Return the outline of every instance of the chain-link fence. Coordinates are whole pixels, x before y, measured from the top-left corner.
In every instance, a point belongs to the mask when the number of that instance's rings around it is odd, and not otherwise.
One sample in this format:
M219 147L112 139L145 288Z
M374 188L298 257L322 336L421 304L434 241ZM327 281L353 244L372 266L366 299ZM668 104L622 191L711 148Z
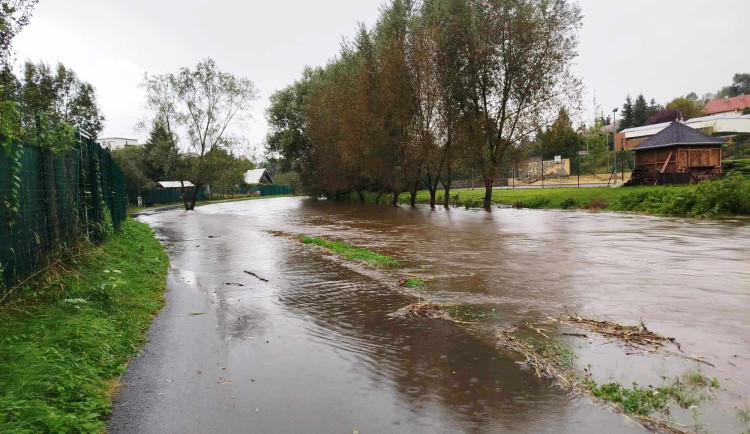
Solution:
M117 229L126 217L126 197L123 173L108 151L83 133L78 133L74 150L64 155L57 155L52 150L16 144L7 151L0 152L0 295L8 288L36 270L45 267L57 253L73 246L80 240L85 239L99 243L111 227Z

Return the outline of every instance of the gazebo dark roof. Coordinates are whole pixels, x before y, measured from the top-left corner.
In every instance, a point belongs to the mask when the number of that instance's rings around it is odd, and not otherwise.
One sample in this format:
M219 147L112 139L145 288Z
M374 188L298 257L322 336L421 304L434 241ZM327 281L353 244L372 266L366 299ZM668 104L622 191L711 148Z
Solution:
M658 133L645 140L633 148L635 151L679 145L722 145L724 141L688 126L680 122L675 121Z

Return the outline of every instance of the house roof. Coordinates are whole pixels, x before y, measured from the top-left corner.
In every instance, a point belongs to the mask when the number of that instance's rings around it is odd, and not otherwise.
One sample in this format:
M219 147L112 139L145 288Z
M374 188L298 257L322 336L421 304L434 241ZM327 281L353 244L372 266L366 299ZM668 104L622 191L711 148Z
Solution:
M159 181L158 184L163 188L181 188L182 186L181 182L179 181ZM193 185L190 181L183 181L185 187L194 187L194 183Z
M633 148L636 151L647 149L666 147L682 144L687 145L720 145L724 143L722 139L714 137L703 132L692 128L680 122L672 122L669 126L645 140Z
M750 106L750 95L740 95L735 97L729 98L718 99L708 102L705 108L705 111L708 115L712 114L735 111L740 111Z
M272 182L271 176L267 174L266 169L255 169L249 170L245 173L244 180L245 178L245 183L250 184L260 184L265 173Z

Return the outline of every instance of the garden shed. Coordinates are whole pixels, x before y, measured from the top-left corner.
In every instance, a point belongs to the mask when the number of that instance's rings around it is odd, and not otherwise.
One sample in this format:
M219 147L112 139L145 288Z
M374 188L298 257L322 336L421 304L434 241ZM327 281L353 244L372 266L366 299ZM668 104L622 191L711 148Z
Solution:
M684 184L698 182L718 177L721 172L721 147L724 141L688 126L676 120L658 133L650 137L634 147L636 169L634 173L634 178L638 175L638 184Z

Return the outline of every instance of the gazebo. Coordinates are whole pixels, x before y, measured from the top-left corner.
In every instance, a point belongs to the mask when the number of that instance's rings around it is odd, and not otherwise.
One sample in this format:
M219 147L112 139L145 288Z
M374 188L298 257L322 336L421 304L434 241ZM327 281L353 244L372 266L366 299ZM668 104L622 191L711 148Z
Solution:
M675 121L658 133L650 137L634 147L636 168L633 177L636 184L683 184L699 182L717 177L721 174L721 147L724 141L683 124L679 121Z

